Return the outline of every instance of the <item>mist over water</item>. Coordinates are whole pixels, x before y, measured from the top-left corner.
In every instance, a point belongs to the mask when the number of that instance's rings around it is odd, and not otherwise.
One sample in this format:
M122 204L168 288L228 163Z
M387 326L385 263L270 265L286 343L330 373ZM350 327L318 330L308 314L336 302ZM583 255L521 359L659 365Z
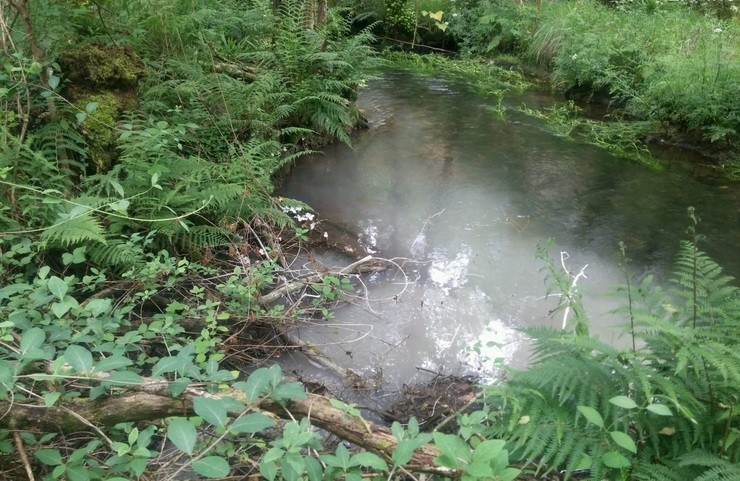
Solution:
M335 319L300 328L301 337L320 346L339 363L370 376L381 376L385 387L393 389L429 376L423 369L447 374L492 373L490 357L503 357L508 364L523 366L527 358L526 339L516 328L540 325L562 327L563 313L551 314L559 299L545 297L543 262L535 258L538 243L555 238L551 253L559 265L562 251L567 267L575 273L588 264L579 283L594 331L608 341L619 343L616 326L625 321L610 311L624 303L613 291L625 278L619 267L618 241L626 243L634 274L655 274L663 283L688 224L687 207L694 206L702 220L700 231L707 236L703 248L731 274L740 275L740 188L706 171L694 171L684 162L669 163L659 172L619 159L597 148L551 134L540 121L509 109L506 124L488 110L497 100L467 91L465 85L396 71L370 83L358 100L371 122L371 129L357 136L353 149L338 144L325 149L325 155L303 159L285 181L281 194L307 202L324 217L356 233L368 252L387 258L405 258L405 277L395 270L364 279L370 301L353 303L335 310ZM511 101L509 106L547 104L553 100L539 91Z

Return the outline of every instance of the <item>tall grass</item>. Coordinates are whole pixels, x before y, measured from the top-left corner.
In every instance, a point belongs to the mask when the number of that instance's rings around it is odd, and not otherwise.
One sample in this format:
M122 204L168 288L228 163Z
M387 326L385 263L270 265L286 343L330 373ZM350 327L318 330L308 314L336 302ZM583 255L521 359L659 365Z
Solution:
M675 3L647 2L627 8L620 4L608 6L595 1L528 3L513 6L503 0L481 0L474 3L480 14L475 18L463 15L453 29L460 43L471 53L484 53L491 44L482 45L483 39L493 39L510 51L512 46L517 54L551 69L554 85L565 91L576 91L584 95L606 93L635 118L670 123L709 141L736 148L740 143L740 27L737 16L721 19Z

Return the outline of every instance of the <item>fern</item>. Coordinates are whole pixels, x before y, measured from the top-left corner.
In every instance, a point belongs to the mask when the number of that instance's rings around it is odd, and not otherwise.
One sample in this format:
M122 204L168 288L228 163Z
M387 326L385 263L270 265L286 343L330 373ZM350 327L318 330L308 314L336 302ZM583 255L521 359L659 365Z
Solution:
M66 214L56 223L45 229L41 235L41 240L48 246L58 246L65 247L87 241L95 243L106 243L105 231L99 220L94 216L90 210L77 214Z
M567 477L579 469L584 459L591 459L590 479L601 480L609 471L601 461L601 455L614 449L607 431L615 430L629 435L638 444L638 454L632 457L631 475L638 480L689 479L668 474L680 469L693 473L691 479L722 480L737 479L735 464L740 453L731 441L740 424L733 412L737 405L737 388L740 384L740 349L735 335L740 321L739 290L717 264L697 248L695 243L682 243L674 276L674 286L664 291L653 288L650 279L643 281L634 291L632 307L623 311L633 319L640 349L620 351L591 336L546 328L535 328L524 331L534 340L532 365L527 371L514 371L506 388L500 388L498 395L503 399L499 411L503 421L491 434L507 438L521 460L536 463L541 473L562 468ZM593 408L604 418L604 430L586 422L578 413L578 405ZM549 275L559 289L572 290L572 284L550 261L547 265ZM608 401L615 396L627 396L637 404L637 409L622 409ZM657 416L644 407L658 403L670 409L672 416ZM570 301L578 303L578 297L571 291ZM686 452L705 453L687 456ZM581 322L587 318L581 313Z

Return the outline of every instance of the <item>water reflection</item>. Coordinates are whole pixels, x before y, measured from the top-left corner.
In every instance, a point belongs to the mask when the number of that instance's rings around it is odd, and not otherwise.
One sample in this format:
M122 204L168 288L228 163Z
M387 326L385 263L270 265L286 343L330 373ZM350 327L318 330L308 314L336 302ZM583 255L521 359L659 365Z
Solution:
M561 325L562 318L549 315L559 300L544 297L546 290L535 253L538 243L552 236L558 239L552 254L557 258L561 250L570 253L568 268L575 272L587 263L586 279L580 282L595 328L606 340L619 342L612 326L623 321L609 312L622 302L610 294L615 285L623 282L616 246L620 240L627 243L634 271L661 274L669 267L687 223L686 208L693 204L704 219L702 230L707 236L706 250L732 273L738 275L740 268L735 252L740 236L738 188L719 188L724 182L716 178L694 176L679 163L657 173L615 158L600 150L548 134L538 120L511 112L508 124L500 123L485 107L496 102L468 92L460 85L398 73L377 81L360 98L374 128L357 139L354 150L339 145L326 150L327 155L303 161L287 180L282 194L308 202L324 216L359 234L359 242L370 252L404 259L408 279L393 272L365 281L370 303L358 302L339 309L333 323L302 330L302 336L325 347L340 362L370 375L379 371L390 388L419 378L419 368L454 373L478 369L491 373L491 358L502 357L509 363L524 365L527 354L518 326ZM341 344L348 332L361 341Z

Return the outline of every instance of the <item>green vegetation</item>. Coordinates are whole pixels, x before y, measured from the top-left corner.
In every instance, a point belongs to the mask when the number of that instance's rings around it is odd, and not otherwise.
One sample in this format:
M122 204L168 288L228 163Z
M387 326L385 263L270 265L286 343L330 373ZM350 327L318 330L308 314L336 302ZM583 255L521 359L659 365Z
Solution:
M731 175L736 171L740 148L740 108L737 100L740 81L740 15L732 2L689 2L637 1L598 2L593 0L575 2L514 2L506 0L468 0L437 2L407 0L385 4L385 10L376 2L367 6L377 19L384 20L394 38L412 42L409 26L428 21L420 12L441 11L448 26L443 32L438 29L422 29L415 42L438 47L446 37L446 49L456 46L463 55L475 58L514 59L518 62L536 66L550 77L553 86L571 99L609 101L609 113L601 131L614 127L619 132L605 137L615 137L615 142L596 141L627 157L644 159L645 155L623 145L641 143L650 137L685 144L700 144L722 160L723 169ZM405 37L396 27L398 3L408 17ZM621 124L640 121L643 128L624 128Z
M270 480L399 479L421 472L438 479L508 481L524 475L585 470L591 479L674 479L729 480L738 477L740 424L737 417L740 358L735 335L740 317L740 294L730 278L698 249L696 235L682 247L673 288L663 291L625 275L632 349L618 350L591 338L572 275L547 264L572 330L531 330L537 356L530 370L510 373L508 383L484 389L471 412L458 413L458 430L423 432L414 419L385 433L360 417L356 406L306 393L303 385L284 376L279 365L254 369L274 352L270 342L284 323L328 312L352 285L347 272L300 274L310 302L285 307L268 300L290 282L284 252L310 232L313 216L302 203L273 196L273 176L321 139L346 141L359 115L352 102L369 69L380 64L369 45L375 38L368 28L353 32L348 9L325 8L326 2L294 0L98 0L0 0L0 39L4 55L0 80L0 418L0 472L13 479L94 480L174 479L192 473L208 478L260 476ZM575 55L553 44L577 39L550 40L558 83L610 89L634 115L699 128L717 142L736 143L737 105L700 104L710 110L673 118L685 104L646 114L636 99L665 98L649 78L673 79L669 66L646 70L623 85L594 77L610 71L558 64ZM471 53L492 24L502 36L491 48L531 51L538 37L505 22L472 14L490 3L478 1L456 17L451 2L396 2L368 7L392 7L391 26L419 41L453 35ZM704 53L705 77L716 83L717 101L732 88L722 83L735 74L723 56L736 54L736 26L718 22L720 45L691 43ZM493 94L524 86L521 77L502 69L472 63L466 66L431 57L417 62L453 73L475 74L478 88ZM326 429L359 447L330 446L315 427ZM501 12L528 11L524 18L535 19L535 6L511 4ZM573 6L541 5L542 11L561 11L571 20ZM580 7L598 17L601 7L585 2ZM640 53L624 49L624 64ZM706 85L685 93L698 96ZM471 27L455 26L454 17Z

